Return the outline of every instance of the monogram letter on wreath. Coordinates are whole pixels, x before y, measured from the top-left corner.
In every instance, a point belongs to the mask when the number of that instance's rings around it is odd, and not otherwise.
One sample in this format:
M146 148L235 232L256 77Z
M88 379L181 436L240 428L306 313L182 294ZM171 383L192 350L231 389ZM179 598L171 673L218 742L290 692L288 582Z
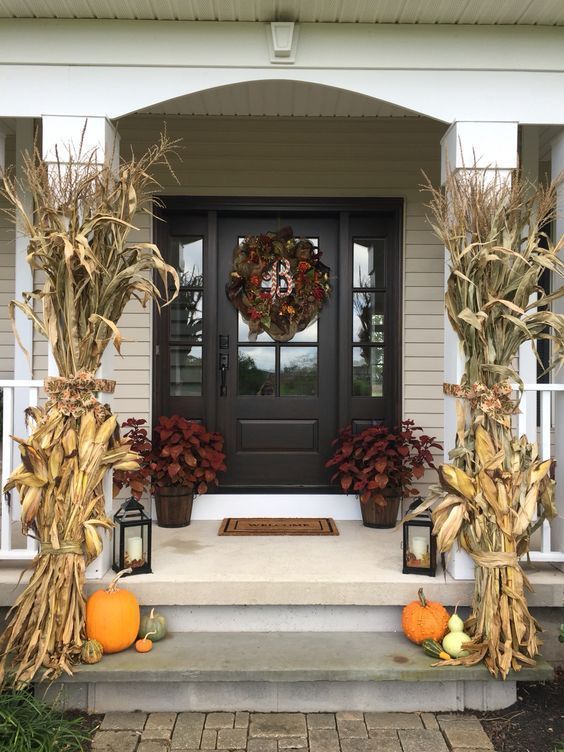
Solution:
M321 252L307 239L294 237L290 227L275 233L271 232L257 236L248 236L235 248L233 268L226 288L227 296L241 314L249 329L249 339L254 341L261 332L267 332L274 340L283 342L291 340L296 333L304 330L319 317L320 312L331 292L329 277L330 269L320 262Z

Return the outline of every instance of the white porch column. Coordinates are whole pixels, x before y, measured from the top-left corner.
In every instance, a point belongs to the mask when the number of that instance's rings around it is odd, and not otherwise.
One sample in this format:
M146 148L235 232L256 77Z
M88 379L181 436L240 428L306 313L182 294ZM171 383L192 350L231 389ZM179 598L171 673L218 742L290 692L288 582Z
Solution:
M6 138L8 134L8 130L0 121L0 172L4 172L6 165Z
M473 122L465 121L452 123L441 141L441 179L443 183L450 171L477 169L491 172L492 178L506 175L517 166L517 123L509 122ZM464 371L463 351L457 336L452 328L445 311L444 338L444 380L448 383L459 383ZM455 398L444 396L444 441L445 461L448 461L448 452L455 447L456 427ZM456 550L451 554L448 566L450 574L456 579L474 579L474 567L470 558L464 551ZM448 256L445 252L445 289L450 270Z
M33 325L21 311L15 310L15 324L21 341L30 356L25 355L19 344L15 343L14 356L14 379L32 379L33 337ZM27 262L27 250L29 239L23 232L21 225L16 225L15 254L15 300L21 300L24 292L33 291L33 273ZM33 150L34 136L34 129L33 120L28 118L19 118L16 124L16 180L23 181L24 158L26 153L31 154ZM20 199L27 214L31 215L33 208L32 200L29 194L24 195L20 194ZM19 407L15 404L17 415Z
M555 428L554 444L557 458L556 473L557 486L556 491L556 501L558 509L558 517L552 523L552 550L564 551L564 397L564 393L556 392L555 397L554 430ZM564 129L561 129L557 137L551 143L551 168L552 180L564 174ZM557 191L557 214L554 226L554 240L556 241L564 235L564 184L561 183ZM564 368L553 374L553 382L558 383L564 383ZM561 298L554 303L554 310L558 313L564 313L564 299ZM561 280L554 278L554 287L562 285Z
M20 341L27 351L27 355L14 339L13 375L15 380L27 380L33 378L34 335L32 322L17 308L14 315L15 325ZM27 262L27 251L29 239L18 219L15 230L15 258L14 299L22 301L24 292L33 291L33 273ZM24 161L25 154L32 154L34 142L34 121L30 118L20 118L16 120L15 135L16 139L15 174L20 185L25 184L23 177ZM27 389L15 389L13 401L13 428L15 436L26 436L28 432L26 425L24 412L29 406L29 393ZM19 197L26 213L30 216L34 207L30 194L19 189ZM15 491L12 495L12 519L19 519L20 513L19 496ZM12 467L16 467L21 461L18 444L12 443ZM28 538L29 546L35 545L33 539Z
M76 163L80 156L88 155L95 151L95 160L97 164L102 165L109 162L115 170L119 163L119 137L112 123L104 117L69 116L48 116L42 117L42 155L45 162L54 164L58 161L63 165L71 159ZM102 554L90 564L86 571L86 578L91 579L101 578L111 566L112 554L112 535L102 532L104 546ZM113 353L109 346L103 357L97 376L109 379L113 378ZM111 517L113 513L112 496L112 478L108 472L104 484L106 514ZM48 370L51 375L56 375L56 365L50 352L48 358ZM113 407L113 394L103 394L100 399Z
M521 131L520 166L523 176L536 186L538 182L539 154L539 132L537 126L523 126ZM519 374L524 383L537 384L537 360L531 343L527 342L519 347ZM537 393L529 392L524 394L522 399L525 401L526 413L525 431L529 441L536 442L538 437L537 424ZM538 298L535 292L528 302L532 302Z

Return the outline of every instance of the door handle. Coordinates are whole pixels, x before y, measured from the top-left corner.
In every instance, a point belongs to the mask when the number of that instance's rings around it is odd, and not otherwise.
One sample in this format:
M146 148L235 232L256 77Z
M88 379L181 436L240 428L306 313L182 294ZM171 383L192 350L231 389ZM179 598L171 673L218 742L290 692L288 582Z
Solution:
M219 357L220 379L221 379L220 386L220 396L227 396L227 371L229 367L229 355L225 353L221 353Z

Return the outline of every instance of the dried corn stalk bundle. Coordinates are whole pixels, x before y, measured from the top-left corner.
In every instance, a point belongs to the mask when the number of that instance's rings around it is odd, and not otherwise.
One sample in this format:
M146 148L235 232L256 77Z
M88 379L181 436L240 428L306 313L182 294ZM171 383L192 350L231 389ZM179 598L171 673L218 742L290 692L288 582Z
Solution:
M564 315L551 312L550 303L564 293L562 286L549 295L539 285L541 274L548 268L556 278L564 276L564 266L558 255L564 244L564 237L553 243L543 232L555 207L555 184L535 189L518 175L496 180L483 171L471 170L449 175L444 193L426 185L431 192L432 227L450 255L450 270L445 301L450 322L459 337L465 360L465 370L461 385L445 385L445 393L457 398L457 443L450 455L452 463L439 468L440 485L434 487L417 512L433 506L434 530L440 552L448 552L456 542L469 553L475 564L476 577L472 613L465 630L472 636L469 656L441 664L474 664L484 659L491 674L505 678L511 668L518 671L522 665L533 665L538 651L538 626L528 609L524 590L529 586L518 559L527 553L532 529L555 515L552 460L540 461L535 441L516 436L511 417L517 412L521 393L511 385L521 383L513 365L521 344L531 342L534 349L539 338L552 341L552 367L561 365L564 359Z
M134 297L143 304L163 299L151 276L156 270L167 292L170 284L178 291L178 277L153 244L127 243L136 211L150 212L151 193L159 187L149 173L155 165L166 163L176 144L164 136L139 159L122 163L118 171L97 164L95 153L70 155L66 164L46 165L37 152L26 157L24 186L17 186L10 175L3 175L3 190L23 231L29 236L28 261L33 269L43 272L43 287L12 303L12 312L19 307L49 341L60 375L45 381L48 400L43 408L29 408L27 414L34 427L28 439L17 438L23 463L12 472L5 490L17 489L21 498L23 532L37 536L41 548L33 563L30 581L14 605L8 626L1 637L0 681L9 670L18 685L30 681L42 666L46 677L55 677L78 661L84 634L85 603L83 590L85 566L102 551L101 532L113 525L105 514L103 479L111 469L134 470L138 457L120 437L115 415L97 399L100 392L113 392L114 382L95 378L105 348L112 340L119 353L121 337L117 324L126 304ZM27 217L18 197L21 187L32 194L35 212Z

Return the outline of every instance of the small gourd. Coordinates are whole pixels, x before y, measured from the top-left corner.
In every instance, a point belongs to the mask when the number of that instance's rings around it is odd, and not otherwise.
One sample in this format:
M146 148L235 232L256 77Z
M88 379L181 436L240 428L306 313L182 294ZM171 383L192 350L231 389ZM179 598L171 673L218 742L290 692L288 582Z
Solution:
M451 656L445 652L442 648L440 643L435 640L431 639L423 640L422 645L425 653L431 657L438 659L444 660L448 660Z
M135 644L135 649L140 653L146 653L151 651L153 647L153 643L151 639L149 639L153 632L150 632L145 635L145 637L137 640Z
M118 588L117 583L122 575L127 572L131 572L131 569L126 569L117 574L106 589L96 590L88 599L86 605L86 631L88 639L94 639L101 643L105 654L115 653L126 649L133 644L138 634L140 619L140 613L139 604L134 594L127 590Z
M447 631L449 618L449 614L442 604L426 600L421 587L418 592L419 600L412 602L403 608L402 619L402 627L405 634L412 642L420 645L426 639L441 640Z
M458 604L457 604L453 613L448 622L448 626L449 632L464 632L464 622L461 617L458 616L457 612Z
M81 661L86 664L95 664L101 661L104 652L101 643L97 640L91 639L83 642L81 650Z
M453 658L460 658L468 655L468 651L462 649L462 644L471 641L471 637L462 631L453 631L455 632L450 632L443 638L442 645L443 649Z
M150 633L153 635L149 638L153 643L161 640L167 635L167 628L165 616L156 612L154 608L152 608L149 614L146 614L141 617L139 632L138 636L141 637L146 634Z

